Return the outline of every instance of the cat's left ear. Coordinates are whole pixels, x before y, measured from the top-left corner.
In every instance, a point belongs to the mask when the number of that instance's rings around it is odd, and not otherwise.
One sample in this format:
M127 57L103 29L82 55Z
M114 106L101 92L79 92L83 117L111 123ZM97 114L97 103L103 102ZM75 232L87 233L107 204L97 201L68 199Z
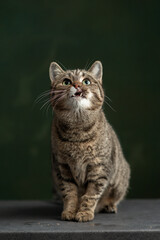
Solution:
M92 73L91 74L94 78L102 83L102 79L103 71L102 63L99 61L95 61L89 69L88 72Z
M53 83L58 75L64 72L62 68L55 62L52 62L50 65L49 71L49 75L50 77L51 83Z

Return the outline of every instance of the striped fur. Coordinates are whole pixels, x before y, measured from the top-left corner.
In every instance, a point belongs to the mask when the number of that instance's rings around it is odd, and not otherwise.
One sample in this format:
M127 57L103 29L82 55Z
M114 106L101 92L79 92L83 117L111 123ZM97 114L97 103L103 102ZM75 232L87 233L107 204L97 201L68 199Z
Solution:
M63 205L62 220L88 221L94 219L94 213L102 211L109 212L116 212L118 203L124 198L128 187L130 174L130 168L123 155L119 141L113 129L106 119L102 109L104 98L104 94L102 86L102 66L100 62L96 61L89 70L69 70L63 71L57 63L53 62L50 67L50 74L52 91L52 97L51 99L55 115L53 120L51 136L52 148L52 173L55 188L60 195L63 201ZM63 86L64 79L68 79L71 81L69 86ZM87 85L82 84L84 79L88 79L91 84ZM72 96L72 93L81 91L81 96Z

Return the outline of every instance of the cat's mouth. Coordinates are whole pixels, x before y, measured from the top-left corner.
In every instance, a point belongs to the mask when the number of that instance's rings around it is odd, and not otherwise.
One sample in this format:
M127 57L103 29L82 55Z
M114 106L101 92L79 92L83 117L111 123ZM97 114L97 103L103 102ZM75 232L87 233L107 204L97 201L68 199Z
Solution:
M71 97L83 97L83 95L82 91L78 91L74 93Z

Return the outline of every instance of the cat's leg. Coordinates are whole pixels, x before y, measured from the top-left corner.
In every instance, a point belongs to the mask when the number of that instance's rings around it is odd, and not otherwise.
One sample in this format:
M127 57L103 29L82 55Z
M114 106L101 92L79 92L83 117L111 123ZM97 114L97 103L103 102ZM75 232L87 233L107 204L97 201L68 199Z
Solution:
M125 196L128 188L130 175L130 170L127 162L123 161L124 166L121 170L120 168L121 171L118 172L114 183L108 187L108 195L106 199L106 201L104 205L104 209L103 210L108 213L116 213L117 211L117 206L119 203Z
M123 177L120 178L118 182L116 182L116 184L109 185L107 189L106 189L97 205L96 210L96 212L116 213L117 213L117 206L121 200L125 197L128 186L129 180L128 182L129 176L129 170L128 172L128 176L127 174ZM122 174L121 176L123 176Z
M112 213L116 213L117 211L117 206L118 202L117 199L113 198L115 197L109 195L109 192L111 191L108 191L109 187L104 193L98 203L96 207L95 213L96 211L96 213L101 212Z
M64 220L74 220L77 211L78 205L78 189L76 184L75 183L69 168L67 164L62 164L59 166L59 170L60 170L57 176L58 180L59 179L58 183L60 192L61 192L62 197L63 201L63 211L61 215L61 219Z
M98 180L97 178L96 184L91 182L88 183L87 191L86 192L81 198L79 209L76 215L76 220L79 221L89 221L93 219L94 217L94 212L98 201L100 197L103 192L104 188L105 188L107 183L101 179L102 180Z
M91 170L88 175L88 183L87 188L85 194L81 197L78 211L76 215L76 220L81 222L88 221L92 220L94 217L94 212L98 201L106 188L108 183L108 179L105 172L103 168L103 166L99 165L98 166L94 166Z
M130 175L130 169L128 164L126 161L122 161L120 165L122 167L120 168L119 168L117 173L115 177L114 176L114 181L112 178L112 181L105 190L98 203L96 208L96 212L100 212L115 213L117 212L117 206L119 203L125 196L128 188Z
M63 203L63 211L61 215L61 219L64 220L74 220L77 212L78 204L78 198L77 187L74 183L63 180L62 183L62 188L64 189L61 189L62 193Z
M100 212L113 213L117 213L117 206L122 199L124 198L126 191L126 189L120 189L118 185L117 187L109 187L109 191L105 194L103 196L99 203L98 202L96 212Z

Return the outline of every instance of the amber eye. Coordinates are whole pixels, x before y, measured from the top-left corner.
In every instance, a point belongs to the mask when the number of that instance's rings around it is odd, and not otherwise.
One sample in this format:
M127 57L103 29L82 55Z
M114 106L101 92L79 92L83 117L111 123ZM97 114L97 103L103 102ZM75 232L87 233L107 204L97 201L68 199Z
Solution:
M90 85L91 83L89 79L84 79L82 83L85 85Z
M62 84L65 86L71 85L71 80L66 78L64 79Z

